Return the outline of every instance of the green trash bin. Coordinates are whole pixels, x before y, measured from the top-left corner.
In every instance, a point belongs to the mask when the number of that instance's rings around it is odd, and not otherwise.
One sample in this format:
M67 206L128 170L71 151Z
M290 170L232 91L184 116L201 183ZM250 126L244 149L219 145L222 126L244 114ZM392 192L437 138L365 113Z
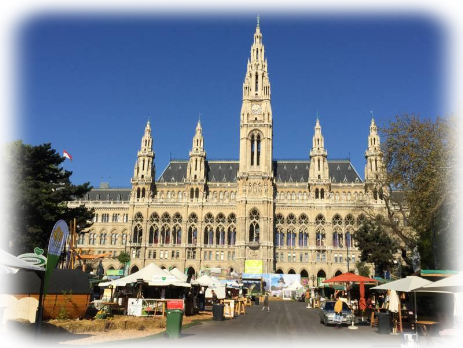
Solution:
M182 324L183 318L183 311L181 310L168 309L167 312L166 328L166 332L169 338L179 338L181 333Z

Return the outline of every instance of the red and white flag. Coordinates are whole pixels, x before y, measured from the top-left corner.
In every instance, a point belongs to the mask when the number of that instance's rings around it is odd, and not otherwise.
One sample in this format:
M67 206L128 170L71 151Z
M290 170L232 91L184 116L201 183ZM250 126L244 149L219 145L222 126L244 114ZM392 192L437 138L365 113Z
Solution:
M72 161L72 156L65 150L63 150L63 157L67 158Z

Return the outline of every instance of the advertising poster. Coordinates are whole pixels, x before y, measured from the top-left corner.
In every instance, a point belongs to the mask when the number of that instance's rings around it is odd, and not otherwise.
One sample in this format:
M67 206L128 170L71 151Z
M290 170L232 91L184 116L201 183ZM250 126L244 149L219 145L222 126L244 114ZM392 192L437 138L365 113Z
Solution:
M272 274L271 277L270 290L271 296L283 297L283 291L288 288L295 282L300 282L301 278L299 274Z
M263 274L263 261L261 260L245 260L245 273Z
M44 295L46 295L47 288L49 280L58 262L60 256L64 247L65 242L69 234L68 226L64 220L59 220L54 226L49 240L47 260L45 277L44 284Z

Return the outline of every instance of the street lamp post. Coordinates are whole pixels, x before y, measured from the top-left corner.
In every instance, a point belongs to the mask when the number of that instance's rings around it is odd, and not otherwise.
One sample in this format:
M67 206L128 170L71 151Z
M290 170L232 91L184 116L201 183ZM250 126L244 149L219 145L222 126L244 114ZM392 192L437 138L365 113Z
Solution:
M314 274L312 274L311 281L312 279L313 287L315 287L315 280L316 278Z

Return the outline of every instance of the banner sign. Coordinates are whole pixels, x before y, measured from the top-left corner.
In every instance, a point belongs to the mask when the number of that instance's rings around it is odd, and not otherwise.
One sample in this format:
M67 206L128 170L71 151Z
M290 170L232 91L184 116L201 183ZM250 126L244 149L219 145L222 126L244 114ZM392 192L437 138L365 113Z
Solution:
M121 270L107 270L106 273L107 276L123 276L124 274L124 269L119 269Z
M32 265L41 266L39 267L45 266L47 262L47 258L41 254L45 253L44 252L44 250L37 247L35 248L34 249L34 253L27 253L19 255L18 258L22 259L22 260L32 264Z
M66 241L69 234L68 226L64 220L59 220L54 226L49 241L47 261L45 276L44 285L44 295L46 295L47 288L49 280L57 264L62 252Z
M174 309L183 310L184 308L184 301L182 300L168 300L167 303L167 309L172 310L170 309Z
M165 276L157 275L153 275L153 276L152 280L155 282L178 282L179 280L174 276L167 275Z
M261 260L245 260L245 273L263 274L263 261Z

